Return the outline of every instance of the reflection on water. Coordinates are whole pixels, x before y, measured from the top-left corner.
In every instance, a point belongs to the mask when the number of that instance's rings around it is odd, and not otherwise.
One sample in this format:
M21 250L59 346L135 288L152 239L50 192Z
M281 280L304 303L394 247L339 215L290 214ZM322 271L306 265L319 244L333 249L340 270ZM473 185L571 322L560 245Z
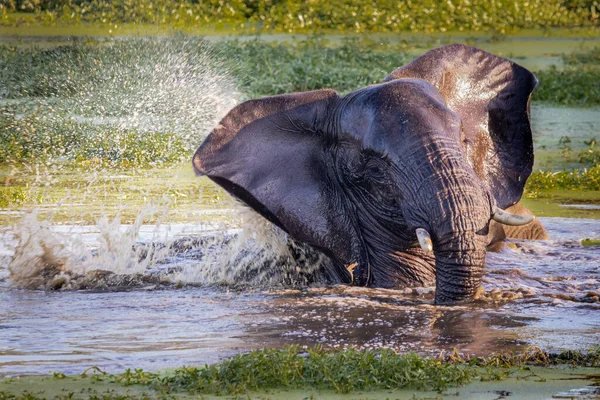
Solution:
M249 263L240 254L251 258L265 255L249 249L261 241L255 236L246 238L241 232L229 232L229 240L223 235L221 245L196 239L196 247L185 246L177 237L194 233L208 237L206 227L184 226L164 227L163 244L174 243L170 255L147 267L146 275L160 275L162 284L146 285L138 281L117 290L51 291L17 289L4 267L0 274L0 375L35 374L56 370L77 373L92 365L113 371L129 367L152 369L211 362L237 351L295 343L336 348L352 347L373 348L387 347L397 350L433 354L454 349L471 354L488 354L494 351L518 350L533 344L554 352L567 349L586 349L600 342L600 282L600 251L598 247L582 247L579 238L600 236L600 225L597 221L556 218L544 218L543 222L554 240L542 242L514 241L500 253L488 253L485 279L486 299L472 304L449 307L433 306L433 288L390 289L370 289L292 282L296 288L285 288L287 274L274 275L253 289L228 286L223 274L208 274L209 270L228 269L226 273L240 273L231 266L225 268L223 254L205 261L210 254L224 252L238 265L248 269ZM49 226L46 232L59 231L63 237L75 237L95 254L102 233L95 228L70 228ZM203 273L193 274L199 287L174 283L185 269L190 272L195 268ZM18 242L5 231L0 255L9 258ZM156 239L156 228L140 226L137 240L148 243ZM134 252L145 246L138 244L131 247ZM261 274L249 274L247 279L254 279ZM127 276L126 269L115 272ZM205 286L223 282L225 286ZM279 264L260 265L274 268Z
M0 328L2 335L0 342L0 367L3 374L40 373L56 370L79 373L88 366L96 365L103 368L116 369L138 366L157 369L201 362L217 362L217 356L228 354L245 344L236 335L244 330L244 326L260 308L247 306L253 303L253 296L234 296L212 290L142 291L114 293L50 292L11 290L3 290L0 294Z

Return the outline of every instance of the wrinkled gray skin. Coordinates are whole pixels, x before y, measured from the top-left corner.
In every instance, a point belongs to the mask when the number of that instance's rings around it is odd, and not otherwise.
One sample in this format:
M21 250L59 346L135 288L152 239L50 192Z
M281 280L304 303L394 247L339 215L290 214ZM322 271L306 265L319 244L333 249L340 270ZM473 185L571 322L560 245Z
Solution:
M433 50L391 73L382 84L369 86L341 97L332 89L269 97L248 101L234 108L220 123L195 153L192 163L197 174L206 175L299 241L315 248L331 258L333 263L328 275L341 282L379 287L436 284L436 304L448 304L471 300L480 287L487 247L506 237L547 238L543 227L536 221L524 227L506 229L490 219L496 206L520 214L529 214L518 203L533 163L532 135L529 120L529 97L538 80L529 71L507 60L468 46L452 45ZM415 228L424 228L431 234L434 252L430 255L416 245Z

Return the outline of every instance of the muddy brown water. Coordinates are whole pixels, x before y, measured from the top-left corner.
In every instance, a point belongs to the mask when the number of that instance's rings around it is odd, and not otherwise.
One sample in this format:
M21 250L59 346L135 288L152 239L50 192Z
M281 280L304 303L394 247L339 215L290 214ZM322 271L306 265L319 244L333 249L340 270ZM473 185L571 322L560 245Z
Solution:
M585 350L600 343L600 247L582 247L581 237L600 237L600 223L596 220L557 218L542 218L553 240L537 242L514 241L499 253L489 253L487 257L483 299L471 304L449 307L433 306L433 287L390 290L340 286L328 287L320 282L308 286L262 271L251 275L243 288L227 282L228 277L240 280L240 268L247 268L249 261L231 257L231 252L250 251L245 257L265 257L257 236L244 236L239 230L226 232L224 236L240 238L223 247L215 241L182 246L162 257L156 255L153 262L142 262L140 252L124 263L108 256L107 235L100 227L32 226L21 242L8 230L3 231L0 255L13 260L11 273L7 268L0 269L0 376L43 374L53 370L76 374L91 366L117 372L127 368L159 369L216 362L223 357L251 349L295 344L333 348L388 348L430 355L457 350L466 354L486 355L492 352L525 350L529 346L537 346L550 351L573 349ZM131 279L127 284L83 290L38 290L21 288L23 275L14 261L15 253L39 260L39 251L48 253L54 245L53 258L62 258L62 275L82 268L81 274L103 268L121 276L157 277L161 279ZM119 226L117 240L131 249L150 242L168 244L181 237L213 235L213 226L172 225L168 227L140 226L133 236L136 246L125 243L132 226ZM68 250L89 251L86 256L69 260ZM41 282L55 278L39 270ZM278 251L271 246L267 258Z

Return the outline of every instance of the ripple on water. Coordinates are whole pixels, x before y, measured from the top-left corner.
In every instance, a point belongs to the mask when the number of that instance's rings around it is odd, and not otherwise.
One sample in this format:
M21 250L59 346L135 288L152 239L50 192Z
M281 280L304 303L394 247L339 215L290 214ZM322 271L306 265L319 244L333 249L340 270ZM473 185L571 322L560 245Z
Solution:
M192 246L179 241L180 235L206 235L207 227L180 225L159 228L141 225L126 247L136 255L151 242L172 250L171 254L154 263L147 264L141 275L165 277L172 282L184 275L199 287L153 284L119 288L115 291L49 291L16 289L12 284L6 268L0 270L4 276L0 289L0 375L43 373L54 370L76 373L92 365L113 371L129 367L152 369L217 361L221 357L241 350L294 343L330 347L391 348L398 351L411 350L433 355L454 349L471 354L488 354L494 351L519 350L534 344L550 351L587 348L600 342L600 305L591 293L599 293L600 252L598 248L580 246L580 238L600 236L598 221L544 217L543 221L553 240L540 242L513 241L501 253L488 253L484 286L486 292L480 301L466 305L439 307L433 305L434 288L372 289L342 286L326 287L316 281L310 286L298 281L290 283L285 273L266 276L264 271L245 275L231 269L223 271L223 252L242 269L251 266L248 259L265 253L246 251L260 246L260 236L245 236L239 230L222 236L222 243L195 241ZM98 227L44 226L44 237L55 234L63 241L75 238L93 257L104 232ZM5 230L1 234L0 257L9 258L18 250L19 240L13 233ZM233 271L236 279L246 278L258 288L232 288L224 278ZM267 230L267 241L278 242L272 231ZM281 248L270 246L271 258L276 257ZM117 226L115 232L127 232L131 227ZM96 263L94 268L109 269L109 265ZM208 263L205 259L207 254L217 254ZM230 253L245 252L246 259ZM126 276L127 268L115 272ZM243 238L233 246L233 237ZM223 282L221 287L205 285ZM156 229L166 230L157 236Z

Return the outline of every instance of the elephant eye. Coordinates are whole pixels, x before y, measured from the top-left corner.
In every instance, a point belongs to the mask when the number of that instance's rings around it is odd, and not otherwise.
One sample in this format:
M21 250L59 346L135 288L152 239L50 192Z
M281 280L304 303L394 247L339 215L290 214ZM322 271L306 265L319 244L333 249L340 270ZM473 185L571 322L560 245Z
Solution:
M382 158L380 154L369 151L363 151L360 156L360 161L357 167L356 174L357 182L363 189L379 198L385 196L391 184L389 174L389 166L385 159Z
M373 160L365 164L364 171L364 177L369 180L384 183L387 181L386 176L387 167L381 164L383 163L379 160Z

